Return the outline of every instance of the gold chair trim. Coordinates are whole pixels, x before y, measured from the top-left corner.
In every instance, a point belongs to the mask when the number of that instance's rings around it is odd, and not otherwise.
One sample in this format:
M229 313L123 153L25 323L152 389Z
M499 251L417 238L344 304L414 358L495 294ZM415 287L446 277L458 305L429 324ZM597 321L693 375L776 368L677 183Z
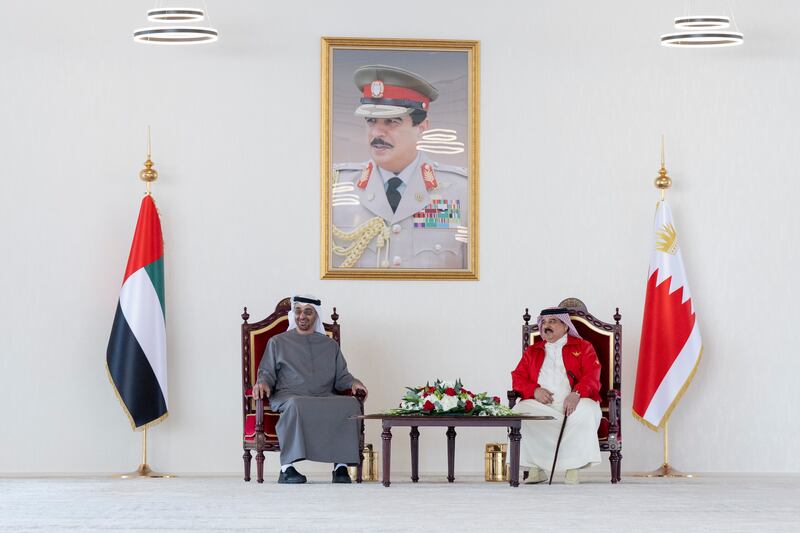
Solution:
M264 414L265 416L269 416L277 418L279 417L279 414L273 412L269 412L265 411ZM253 433L249 434L245 433L245 439L251 438L255 437L255 430ZM265 431L264 434L268 437L273 437L277 439L277 434L272 434ZM255 416L255 414L251 414L253 415L247 415L250 416Z
M255 336L269 331L282 322L288 321L288 316L282 316L263 328L256 330L250 331L250 385L253 386L256 380L255 355Z

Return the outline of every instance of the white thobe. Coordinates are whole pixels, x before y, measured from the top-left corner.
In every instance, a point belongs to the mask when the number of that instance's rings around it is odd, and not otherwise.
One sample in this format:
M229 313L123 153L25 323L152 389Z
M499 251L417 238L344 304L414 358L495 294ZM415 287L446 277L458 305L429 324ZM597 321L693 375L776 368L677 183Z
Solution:
M553 396L553 403L548 406L533 399L519 401L512 410L516 413L525 415L552 416L555 420L523 421L521 431L520 464L523 469L537 467L548 471L552 468L556 445L563 420L564 401L571 391L570 383L563 362L562 349L568 340L566 334L557 341L545 344L545 356L538 379L539 386L549 390ZM560 470L583 468L600 463L601 459L597 433L602 414L599 403L589 398L580 398L575 410L567 419L555 469Z

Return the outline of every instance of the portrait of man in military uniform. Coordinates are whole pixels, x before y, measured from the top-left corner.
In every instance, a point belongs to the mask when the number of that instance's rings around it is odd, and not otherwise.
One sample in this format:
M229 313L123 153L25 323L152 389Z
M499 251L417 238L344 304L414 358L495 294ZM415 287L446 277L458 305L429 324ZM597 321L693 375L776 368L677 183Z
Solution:
M351 141L337 151L340 135L334 126L332 134L333 152L329 180L329 265L337 271L375 269L386 271L470 270L470 231L471 187L469 171L467 89L466 61L462 58L461 79L457 68L443 69L428 66L426 75L412 69L424 70L426 57L398 56L386 51L382 55L373 53L371 57L358 56L361 60L374 59L375 63L350 64L348 87L334 86L334 96L348 92L349 104L343 103L338 109L349 111L340 137ZM437 84L446 88L445 96ZM437 114L441 107L441 123ZM350 157L344 161L336 157Z

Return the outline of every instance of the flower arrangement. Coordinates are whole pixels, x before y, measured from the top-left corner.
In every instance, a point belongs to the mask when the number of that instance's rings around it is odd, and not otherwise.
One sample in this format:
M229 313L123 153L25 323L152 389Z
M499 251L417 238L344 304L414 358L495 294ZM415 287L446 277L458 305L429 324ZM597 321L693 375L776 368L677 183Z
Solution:
M496 396L490 397L486 392L474 393L465 388L459 379L454 382L437 380L431 385L427 382L425 386L407 387L406 392L398 408L388 410L389 414L399 415L412 414L434 415L455 414L473 416L507 416L512 414L511 410L501 404L500 398Z

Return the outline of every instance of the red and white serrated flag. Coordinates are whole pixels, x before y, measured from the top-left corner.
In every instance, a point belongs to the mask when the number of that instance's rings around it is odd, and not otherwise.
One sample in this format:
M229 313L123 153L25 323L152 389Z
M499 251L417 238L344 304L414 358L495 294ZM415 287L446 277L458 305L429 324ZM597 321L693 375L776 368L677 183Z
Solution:
M678 236L668 204L662 200L657 205L655 217L653 247L651 252L636 380L633 403L633 416L655 431L665 424L694 375L702 354L702 341L679 245Z

